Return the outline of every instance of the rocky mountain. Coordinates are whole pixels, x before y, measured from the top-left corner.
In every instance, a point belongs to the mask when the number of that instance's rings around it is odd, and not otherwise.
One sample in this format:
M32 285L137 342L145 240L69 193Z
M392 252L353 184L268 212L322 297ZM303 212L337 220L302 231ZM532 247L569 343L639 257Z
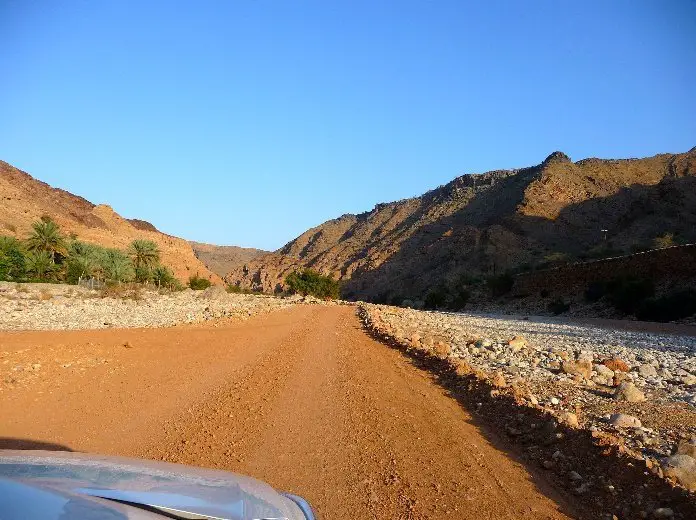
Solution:
M151 223L141 220L123 218L106 205L96 205L83 198L58 188L54 188L5 162L0 161L0 234L25 238L30 230L31 224L44 215L48 215L59 225L66 234L74 234L81 240L98 244L107 247L126 248L133 239L140 238L152 240L157 243L161 251L162 263L172 268L176 276L184 282L193 274L211 278L214 281L221 281L219 277L208 269L195 255L191 245L185 240L159 232Z
M190 243L193 249L195 256L205 264L208 269L222 277L235 268L241 266L255 258L262 255L268 254L270 252L252 248L246 248L235 246L221 246L191 241Z
M592 158L574 162L562 152L554 152L537 166L464 175L418 197L377 205L373 210L357 215L344 215L309 230L276 252L255 258L227 274L226 281L248 288L268 291L281 290L286 275L301 267L309 267L343 280L345 297L389 301L407 297L422 297L433 287L455 283L464 276L483 276L511 269L542 265L562 259L581 259L619 254L647 247L658 237L667 236L669 240L696 242L696 152L696 148L681 154L663 154L641 159L608 160Z

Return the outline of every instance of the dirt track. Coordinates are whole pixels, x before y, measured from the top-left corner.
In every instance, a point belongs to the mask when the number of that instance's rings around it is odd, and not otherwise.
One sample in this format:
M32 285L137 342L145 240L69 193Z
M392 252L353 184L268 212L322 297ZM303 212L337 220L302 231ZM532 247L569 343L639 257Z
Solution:
M75 450L151 458L236 471L265 480L275 487L307 497L322 519L419 518L577 518L577 509L552 491L536 469L533 475L504 451L505 443L484 436L470 415L425 373L412 366L404 356L364 335L352 307L301 306L234 324L205 325L157 329L0 333L0 352L42 365L36 374L0 389L0 448L64 447Z

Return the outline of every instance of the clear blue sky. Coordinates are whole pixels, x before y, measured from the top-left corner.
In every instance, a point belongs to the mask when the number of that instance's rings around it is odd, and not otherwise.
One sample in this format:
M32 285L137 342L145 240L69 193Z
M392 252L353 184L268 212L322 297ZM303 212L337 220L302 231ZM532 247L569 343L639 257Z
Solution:
M696 1L560 1L478 2L427 0L208 1L0 0L0 158L51 184L100 203L109 203L123 216L147 219L166 232L195 240L275 249L310 227L345 213L369 210L374 204L420 194L461 174L536 164L552 151L561 149L573 158L646 156L661 152L684 152L696 144Z

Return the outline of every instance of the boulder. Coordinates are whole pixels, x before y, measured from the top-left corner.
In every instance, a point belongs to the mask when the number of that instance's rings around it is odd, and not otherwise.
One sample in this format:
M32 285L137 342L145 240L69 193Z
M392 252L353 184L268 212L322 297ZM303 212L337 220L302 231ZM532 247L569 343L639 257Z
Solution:
M681 485L691 491L696 491L696 459L690 456L683 454L677 454L667 458L662 461L662 469L665 476L673 479Z
M612 379L614 376L614 371L610 369L610 368L603 364L599 364L594 366L594 368L598 375L605 379Z
M645 394L640 390L631 382L622 382L617 388L614 394L614 399L622 401L633 402L641 402L646 400Z
M560 417L561 421L572 428L579 428L579 423L578 418L576 414L571 412L564 412Z
M657 375L657 371L655 367L653 365L649 364L644 364L640 366L639 365L638 372L641 376L645 378L656 377Z
M618 428L640 428L642 425L639 419L633 416L619 413L610 416L609 423Z
M508 341L508 345L513 352L518 352L523 349L527 347L527 342L525 338L521 336L516 336Z
M590 379L592 370L592 363L586 360L581 360L576 362L570 361L563 361L561 365L561 369L564 373L572 375L580 375L586 379Z
M696 441L688 441L684 440L679 443L677 450L677 454L687 455L691 457L696 459Z
M606 366L610 369L615 372L619 371L620 372L629 372L630 368L626 362L617 357L605 360L601 363Z

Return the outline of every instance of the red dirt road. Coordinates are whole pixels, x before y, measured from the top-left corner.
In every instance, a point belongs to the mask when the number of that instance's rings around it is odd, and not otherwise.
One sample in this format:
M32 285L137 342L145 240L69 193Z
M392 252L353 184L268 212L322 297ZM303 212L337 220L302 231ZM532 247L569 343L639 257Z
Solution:
M363 332L352 307L299 306L239 323L223 323L160 329L0 333L0 448L41 448L45 442L74 450L150 458L237 471L266 481L276 488L302 495L312 503L321 519L528 518L567 518L579 515L574 506L554 493L544 480L495 447L482 433L470 415L424 372L412 366L401 354L371 339Z

